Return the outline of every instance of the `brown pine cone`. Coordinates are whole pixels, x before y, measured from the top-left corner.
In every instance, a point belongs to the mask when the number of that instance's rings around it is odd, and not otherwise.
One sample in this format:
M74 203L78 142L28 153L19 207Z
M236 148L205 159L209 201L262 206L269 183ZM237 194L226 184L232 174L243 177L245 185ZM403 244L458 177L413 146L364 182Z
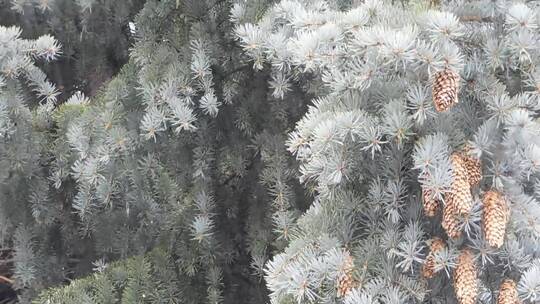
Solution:
M499 295L497 300L497 304L518 304L521 302L518 296L518 293L516 288L516 284L513 280L509 279L505 279L501 285L499 291Z
M487 242L490 246L498 248L502 246L504 242L506 227L509 217L509 211L506 199L503 194L495 190L490 190L484 194L483 201L483 213L482 224Z
M436 199L431 196L431 191L423 188L422 189L423 206L426 216L431 217L435 216L440 206L440 202Z
M443 215L441 224L450 238L455 239L459 238L461 235L461 223L458 217L458 215L454 205L452 195L448 193L445 198L445 205L443 211Z
M452 179L451 190L452 198L455 210L459 215L468 215L472 207L473 200L471 192L471 187L468 178L468 173L465 161L462 156L458 153L453 153L450 158L452 165Z
M439 251L446 247L446 246L443 240L437 237L431 239L430 250L428 254L422 269L422 273L425 278L433 278L436 273L435 266L435 254Z
M465 156L463 157L468 176L468 180L471 187L476 186L479 184L482 178L482 169L481 162L479 159L475 158L472 156Z
M462 250L458 259L458 263L456 268L454 272L454 288L455 294L457 299L460 304L472 304L476 303L477 296L478 292L477 279L477 272L473 254L469 249Z
M432 96L435 107L435 109L439 112L445 111L451 108L454 104L458 103L458 98L459 84L460 78L459 74L450 69L446 69L435 73L432 86Z
M461 151L461 155L464 161L467 170L469 183L470 183L471 187L475 186L479 184L482 178L482 167L480 159L475 155L474 155L472 146L470 144L466 144Z
M341 273L337 281L337 296L342 297L346 296L350 291L352 289L355 287L356 283L353 276L354 264L353 257L347 253L347 257L344 264L343 264L341 269Z

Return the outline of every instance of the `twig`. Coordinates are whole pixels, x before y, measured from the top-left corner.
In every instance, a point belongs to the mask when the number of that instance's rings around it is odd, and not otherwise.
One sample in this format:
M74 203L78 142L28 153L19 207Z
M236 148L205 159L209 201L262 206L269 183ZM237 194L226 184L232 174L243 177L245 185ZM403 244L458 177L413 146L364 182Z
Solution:
M494 21L493 18L489 17L485 17L473 15L469 15L471 16L462 16L458 19L463 22L492 22Z
M4 276L1 276L0 274L0 281L2 281L8 283L12 285L14 282L13 280L8 278Z

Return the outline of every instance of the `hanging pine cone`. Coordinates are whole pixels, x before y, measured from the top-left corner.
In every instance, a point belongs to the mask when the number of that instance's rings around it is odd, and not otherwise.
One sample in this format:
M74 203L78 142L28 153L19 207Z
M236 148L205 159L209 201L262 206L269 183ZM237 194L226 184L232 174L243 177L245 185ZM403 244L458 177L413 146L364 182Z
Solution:
M472 147L468 144L464 146L464 147L461 153L461 157L463 158L466 169L467 170L468 180L471 187L476 186L479 184L482 178L482 168L480 159L472 153Z
M434 199L431 195L431 191L423 188L422 189L423 206L426 216L431 217L435 216L440 206L440 202L435 198Z
M509 279L505 279L501 285L499 291L499 295L497 300L497 304L519 304L520 302L518 295L517 289L516 288L516 284L513 280Z
M458 259L458 263L456 268L454 272L454 290L459 304L472 304L476 303L477 296L478 292L477 279L477 272L476 267L474 261L473 253L467 249L462 250Z
M346 260L342 266L341 273L337 281L337 296L342 297L346 296L350 291L350 290L354 288L356 283L353 276L354 264L353 257L347 253Z
M509 210L507 204L507 202L502 193L494 190L490 190L484 194L483 201L483 212L482 225L484 230L484 234L489 245L498 248L503 245L506 228L509 216Z
M463 158L464 162L467 172L468 176L468 180L471 187L476 186L479 184L482 178L482 168L480 160L472 156L464 156Z
M440 71L435 74L432 86L432 96L435 107L435 109L439 112L445 111L451 108L454 104L458 103L458 94L460 77L458 73L455 72L450 69L446 69L441 71Z
M422 273L425 278L433 278L436 273L435 266L436 266L435 259L435 254L439 251L446 247L444 241L437 237L432 239L431 238L430 249L422 269Z
M452 199L456 213L460 215L468 215L472 207L473 199L472 197L470 184L468 178L468 171L463 158L459 153L453 153L450 158L452 165L452 180L451 189Z
M449 237L453 239L459 238L461 235L461 222L459 221L458 214L453 203L453 199L451 194L447 194L445 198L445 205L443 211L443 215L441 224L444 229Z

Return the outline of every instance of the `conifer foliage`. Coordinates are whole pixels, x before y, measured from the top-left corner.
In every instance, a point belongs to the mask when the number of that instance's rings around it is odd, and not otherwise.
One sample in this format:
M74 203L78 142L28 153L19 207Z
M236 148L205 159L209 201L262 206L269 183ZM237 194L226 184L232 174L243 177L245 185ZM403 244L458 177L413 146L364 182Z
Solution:
M346 9L325 1L282 1L270 8L258 23L238 23L237 32L246 51L258 66L263 62L282 67L286 77L309 77L316 86L308 89L316 95L311 107L289 135L288 148L300 163L300 180L316 193L314 203L298 220L295 235L284 252L277 254L267 265L265 277L273 300L278 303L297 302L332 302L336 295L332 285L335 265L345 258L344 247L353 253L358 284L344 298L344 303L440 303L454 300L461 304L496 301L502 274L518 280L517 292L521 301L538 302L539 213L537 164L540 140L538 75L538 4L489 1L442 1L439 6L429 8L413 2L407 9L384 2L367 0ZM506 285L502 294L513 294Z
M22 303L377 303L538 303L540 296L540 5L535 1L427 1L253 0L184 0L110 1L12 0L9 14L42 14L43 20L64 20L63 9L77 7L82 17L72 22L82 26L81 36L99 33L88 41L73 41L73 32L62 31L50 21L50 33L22 33L18 27L0 26L0 224L1 268ZM88 85L98 77L83 55L94 42L112 49L124 66L98 90ZM74 56L69 70L77 70L78 89L57 87L47 74L63 56ZM107 52L96 52L95 63L108 63ZM103 26L127 29L126 33L100 31Z

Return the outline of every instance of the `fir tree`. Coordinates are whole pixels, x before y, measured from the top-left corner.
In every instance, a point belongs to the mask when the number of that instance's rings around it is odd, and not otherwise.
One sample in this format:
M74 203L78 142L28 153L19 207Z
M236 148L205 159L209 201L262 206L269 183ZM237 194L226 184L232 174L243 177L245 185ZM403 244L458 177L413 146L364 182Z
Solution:
M238 21L236 32L246 52L257 67L267 63L281 67L282 78L305 77L317 85L308 89L316 96L311 107L289 135L287 146L300 163L300 180L315 193L315 202L297 221L292 238L284 252L274 256L266 266L265 277L273 303L285 303L289 301L327 303L342 299L346 303L412 303L427 302L490 303L497 300L499 287L505 279L516 280L521 301L538 302L540 279L537 266L539 237L538 172L539 111L538 70L538 4L484 1L466 2L449 1L434 9L419 9L414 3L407 9L378 1L366 1L345 10L326 1L282 1L269 9L257 23ZM350 255L354 263L351 287L343 290L341 280ZM436 274L423 279L421 268L429 260ZM443 239L443 246L430 256L429 247L434 238ZM235 8L240 21L243 6L240 2Z

